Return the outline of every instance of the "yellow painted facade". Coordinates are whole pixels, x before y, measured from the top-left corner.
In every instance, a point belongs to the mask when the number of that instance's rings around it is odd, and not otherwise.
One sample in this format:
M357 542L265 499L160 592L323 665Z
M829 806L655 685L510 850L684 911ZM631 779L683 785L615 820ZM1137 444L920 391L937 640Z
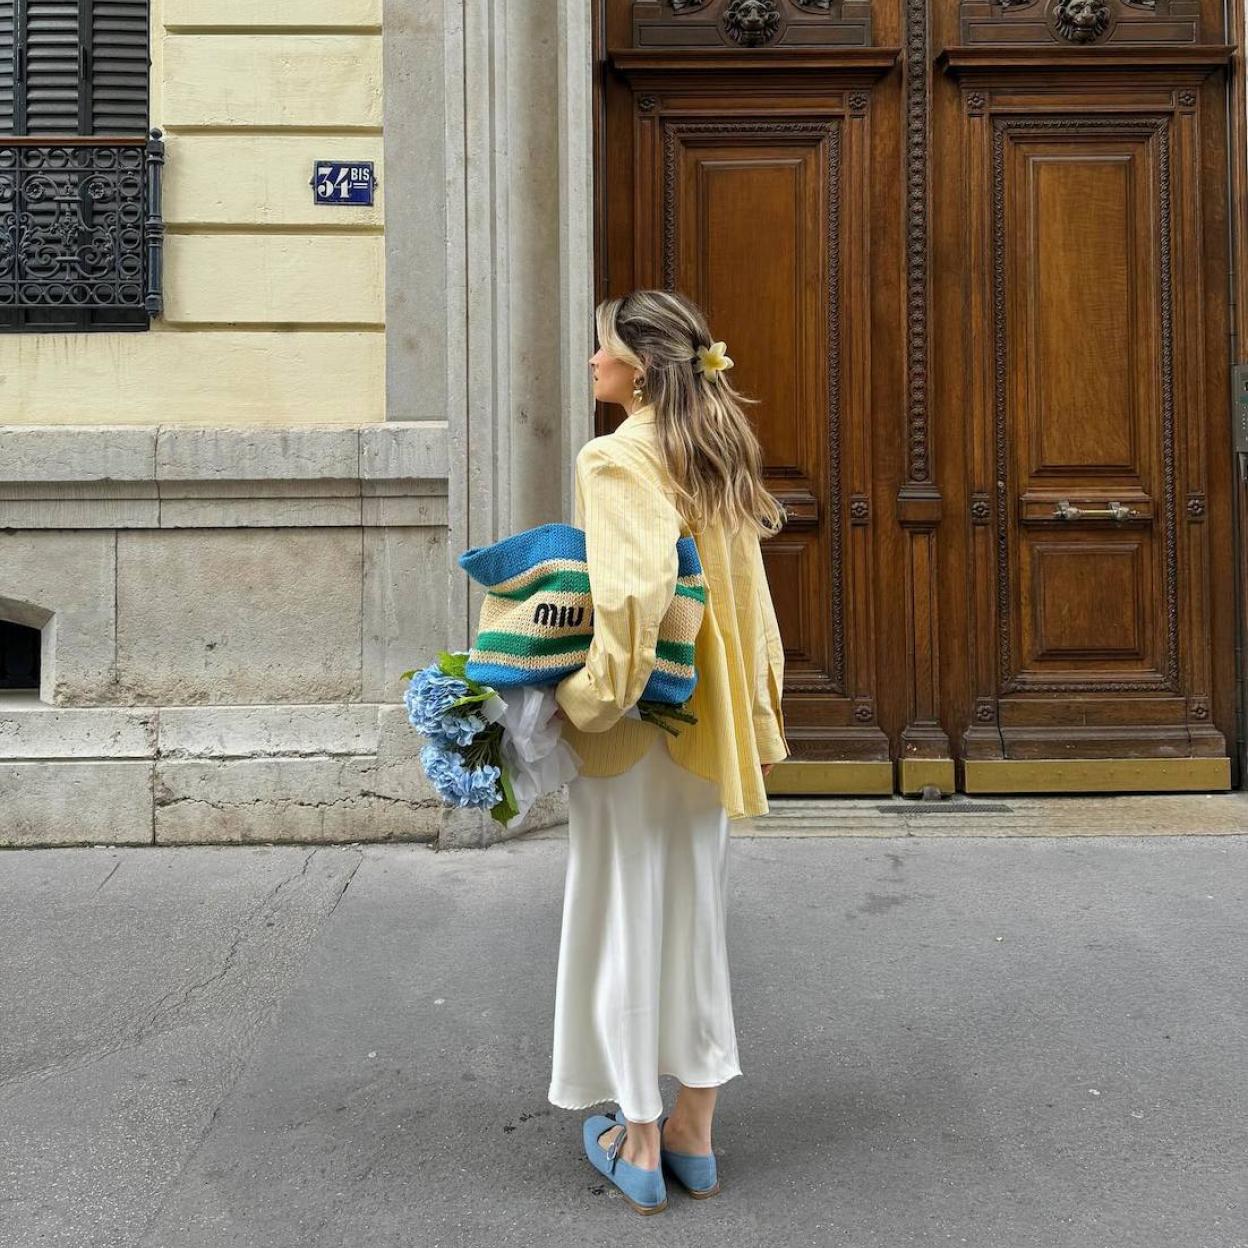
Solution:
M152 0L150 123L164 132L165 312L145 333L0 335L0 424L101 423L357 423L385 420L385 319L382 140L382 0L287 0L265 6L250 0ZM316 159L372 160L379 180L373 208L330 208L315 205L309 181Z

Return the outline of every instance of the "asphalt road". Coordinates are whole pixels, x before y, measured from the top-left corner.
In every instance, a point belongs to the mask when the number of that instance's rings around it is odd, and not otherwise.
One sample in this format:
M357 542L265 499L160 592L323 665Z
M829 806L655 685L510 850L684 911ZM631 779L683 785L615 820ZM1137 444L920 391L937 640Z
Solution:
M729 945L743 1075L723 1089L715 1130L722 1194L693 1202L673 1184L667 1212L639 1218L581 1155L579 1112L546 1101L566 841L551 837L441 854L422 846L96 848L0 852L0 1243L6 1248L442 1248L623 1243L1011 1248L1247 1248L1248 1235L1248 835L1065 838L734 838L730 848Z

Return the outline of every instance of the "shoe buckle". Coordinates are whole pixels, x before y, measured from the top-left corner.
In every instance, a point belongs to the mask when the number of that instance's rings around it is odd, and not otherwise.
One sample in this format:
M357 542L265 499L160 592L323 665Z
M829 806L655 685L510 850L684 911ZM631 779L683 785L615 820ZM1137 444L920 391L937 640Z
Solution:
M616 1162L622 1147L627 1131L626 1126L611 1143L608 1148L607 1155L610 1170L613 1172L616 1167Z

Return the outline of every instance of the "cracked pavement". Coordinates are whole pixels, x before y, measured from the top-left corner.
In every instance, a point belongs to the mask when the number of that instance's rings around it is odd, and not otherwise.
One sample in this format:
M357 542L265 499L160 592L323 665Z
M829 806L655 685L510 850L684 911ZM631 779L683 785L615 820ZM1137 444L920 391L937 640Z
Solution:
M634 1215L581 1155L579 1112L546 1101L566 840L540 834L483 849L436 852L424 845L97 847L0 853L0 1248L274 1248L559 1245L639 1228ZM715 1132L723 1192L712 1202L691 1202L672 1184L671 1208L644 1228L667 1243L1025 1248L1248 1248L1248 1084L1242 1076L1248 1032L1248 835L1078 838L732 837L729 871L729 946L743 1076L723 1089Z

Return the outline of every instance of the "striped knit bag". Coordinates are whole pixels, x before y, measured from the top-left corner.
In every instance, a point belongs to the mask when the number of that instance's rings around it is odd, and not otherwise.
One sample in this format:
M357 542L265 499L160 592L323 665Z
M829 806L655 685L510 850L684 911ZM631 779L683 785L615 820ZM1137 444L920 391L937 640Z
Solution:
M585 665L593 632L593 615L584 530L561 523L550 523L517 533L492 545L468 549L458 559L460 566L488 591L482 604L476 641L464 668L469 679L497 688L554 683ZM661 622L656 641L657 662L640 699L681 705L690 697L698 679L694 663L695 640L704 618L706 590L701 562L692 535L677 540L678 576L673 599Z

